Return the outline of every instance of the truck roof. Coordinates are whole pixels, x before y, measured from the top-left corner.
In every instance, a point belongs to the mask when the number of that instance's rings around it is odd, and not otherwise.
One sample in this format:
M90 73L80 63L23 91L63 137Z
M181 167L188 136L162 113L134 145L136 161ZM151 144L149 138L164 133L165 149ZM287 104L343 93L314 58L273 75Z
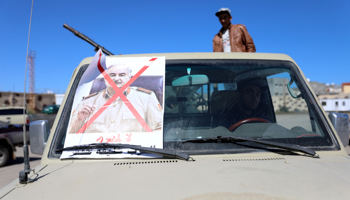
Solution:
M260 60L277 60L290 61L296 64L294 60L289 56L285 54L273 53L249 53L237 52L233 53L213 52L204 52L206 53L199 52L195 52L193 53L161 53L139 54L131 54L119 55L107 56L110 57L148 57L161 56L165 56L167 60L172 60L183 59L187 60L194 59L239 59ZM80 65L89 63L92 61L93 57L88 57L81 61Z

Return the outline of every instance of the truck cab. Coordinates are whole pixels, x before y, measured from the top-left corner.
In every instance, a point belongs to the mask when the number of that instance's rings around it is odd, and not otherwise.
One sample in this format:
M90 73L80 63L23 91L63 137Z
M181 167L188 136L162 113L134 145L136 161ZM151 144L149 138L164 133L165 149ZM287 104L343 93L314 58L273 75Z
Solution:
M341 137L349 137L349 120L347 115L335 115L334 120L341 124L332 123L326 115L301 70L293 59L287 55L281 54L249 53L173 53L169 54L150 54L107 56L114 58L165 57L165 78L158 77L154 82L146 81L135 82L134 87L142 87L149 92L159 87L165 94L153 92L159 103L159 109L163 110L162 136L163 140L162 148L152 147L143 147L128 141L122 142L96 140L96 143L78 145L67 148L65 144L69 138L67 133L72 115L76 107L73 103L80 82L89 65L93 61L92 57L84 59L74 71L65 96L50 132L46 123L42 121L31 126L31 145L35 153L42 153L41 164L29 174L27 183L21 185L17 179L0 191L0 198L11 199L25 197L31 199L45 198L56 199L110 198L147 199L240 199L326 199L330 198L345 199L350 195L350 159L344 148L348 141L342 142ZM96 92L105 90L106 85L92 84L88 97L95 96ZM71 152L70 157L63 157L63 152ZM129 155L122 158L112 156L116 154ZM83 132L80 136L86 136L90 133Z

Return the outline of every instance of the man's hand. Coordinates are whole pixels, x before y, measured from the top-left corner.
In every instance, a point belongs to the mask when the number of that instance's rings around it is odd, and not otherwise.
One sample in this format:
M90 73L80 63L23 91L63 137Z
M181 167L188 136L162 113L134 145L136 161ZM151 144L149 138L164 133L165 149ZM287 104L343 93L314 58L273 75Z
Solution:
M87 105L83 106L83 107L79 109L77 116L77 117L79 121L83 121L91 115L95 109L95 105Z

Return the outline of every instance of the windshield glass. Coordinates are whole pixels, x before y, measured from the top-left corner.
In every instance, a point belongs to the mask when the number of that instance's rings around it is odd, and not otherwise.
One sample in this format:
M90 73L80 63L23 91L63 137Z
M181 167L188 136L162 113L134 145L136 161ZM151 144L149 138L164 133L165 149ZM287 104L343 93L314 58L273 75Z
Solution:
M323 126L320 118L311 99L290 65L276 62L240 62L225 61L221 62L211 62L196 64L190 63L167 65L166 71L164 117L164 148L171 148L192 151L192 152L215 151L238 149L243 147L235 144L192 144L182 143L182 141L204 138L211 138L229 136L235 136L271 140L275 141L312 147L325 146L331 146L332 143ZM209 82L201 84L177 86L173 84L177 79L188 75L188 68L192 75L207 75Z
M311 96L295 66L291 62L271 61L197 60L173 60L166 63L164 103L163 138L163 148L178 150L192 154L225 153L234 153L238 151L248 151L252 149L251 144L223 143L185 143L185 141L196 139L235 136L268 140L310 147L316 150L329 150L337 148L331 135L329 135L319 109L315 105L315 100ZM62 148L67 127L64 127L65 121L63 120L57 129L59 133L52 150ZM68 103L65 107L68 113L71 108ZM52 152L52 157L57 157L57 154Z

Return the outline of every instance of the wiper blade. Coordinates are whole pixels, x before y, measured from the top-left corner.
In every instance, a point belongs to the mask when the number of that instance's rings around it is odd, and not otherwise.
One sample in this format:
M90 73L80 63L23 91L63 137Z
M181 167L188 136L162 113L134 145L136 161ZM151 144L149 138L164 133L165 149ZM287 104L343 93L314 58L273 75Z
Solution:
M294 144L283 143L254 139L250 138L236 137L231 136L225 137L219 136L216 138L205 138L189 140L182 142L184 143L188 142L199 143L216 142L218 143L246 141L247 141L251 142L279 148L290 151L293 151L305 153L312 156L313 157L317 158L319 157L314 150L311 149L306 147L301 146Z
M104 143L93 143L84 145L79 145L68 147L66 147L61 149L57 149L56 152L61 152L67 150L71 150L90 149L111 148L127 148L137 150L141 152L150 153L156 154L172 158L182 159L187 160L190 158L188 154L175 150L164 149L154 148L143 147L139 145L133 145L117 143L118 144Z

